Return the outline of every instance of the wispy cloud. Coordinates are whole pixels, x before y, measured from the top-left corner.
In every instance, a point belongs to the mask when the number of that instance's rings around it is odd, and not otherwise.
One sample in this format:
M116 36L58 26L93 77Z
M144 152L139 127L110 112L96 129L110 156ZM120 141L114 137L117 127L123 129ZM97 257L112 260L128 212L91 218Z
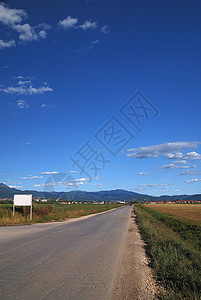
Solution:
M83 24L79 26L81 28L85 31L89 29L96 29L97 27L97 22L93 22L86 20Z
M138 175L151 175L149 173L141 172L139 172Z
M196 165L180 165L172 163L170 164L168 164L159 166L159 170L161 171L162 170L182 169L188 169L195 168L198 166Z
M81 180L75 180L69 181L65 182L67 181L52 182L39 184L35 184L34 187L48 187L61 186L61 185L69 187L79 187L79 186L84 184L85 181L87 181L87 180L83 180L79 179ZM81 178L84 179L86 178Z
M48 175L59 174L59 172L55 171L48 171L40 173L40 175Z
M107 25L105 25L101 27L101 32L105 34L108 34L109 33L109 29Z
M192 159L192 157L196 158L196 152L190 152L185 155L185 158L181 155L179 156L175 154L180 152L177 152L184 148L197 148L200 143L201 142L194 141L196 142L173 142L156 145L154 145L143 147L136 148L132 149L128 149L127 152L128 152L126 156L128 157L139 158L155 158L160 156L163 155L164 157L173 159L175 158L180 159Z
M20 146L31 145L31 142L22 142L21 141Z
M17 100L17 106L22 109L29 108L30 108L30 107L25 100Z
M29 176L25 177L21 177L20 179L24 180L31 179L40 179L44 177L42 176Z
M90 42L92 43L90 44L97 44L101 42L99 40L95 40Z
M29 80L21 80L16 83L19 85L24 85L22 86L29 84L31 84L31 81Z
M167 183L162 183L160 184L139 184L138 187L149 187L147 188L152 187L166 187L170 185Z
M188 170L184 171L180 174L183 175L195 175L200 174L200 171L196 170Z
M11 86L6 88L0 89L5 93L10 94L27 95L43 94L47 92L52 92L53 90L52 88L45 86L41 86L43 87L36 88L30 85L29 87L21 86L15 87Z
M201 181L201 179L195 178L193 179L187 180L184 182L189 183L197 182Z

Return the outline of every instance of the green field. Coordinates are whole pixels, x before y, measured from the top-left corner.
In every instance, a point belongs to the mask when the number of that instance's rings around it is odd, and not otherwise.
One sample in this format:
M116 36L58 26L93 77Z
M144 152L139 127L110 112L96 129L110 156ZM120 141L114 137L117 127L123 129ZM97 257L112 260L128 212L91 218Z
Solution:
M33 218L31 222L29 219L29 207L15 207L15 216L13 216L12 211L12 204L0 204L0 225L30 224L53 221L61 221L88 215L92 214L106 211L114 208L118 208L122 206L122 204L77 204L79 205L72 204L68 205L56 204L34 204L33 209Z
M190 221L185 218L180 217L177 217L157 210L151 205L135 205L134 208L136 215L136 220L143 238L146 244L146 251L151 261L151 265L154 271L157 281L166 289L159 295L159 299L201 299L201 228L196 219L194 223L192 217ZM182 210L182 204L177 205L177 211ZM166 208L161 206L160 210L165 209ZM191 208L189 205L189 212Z

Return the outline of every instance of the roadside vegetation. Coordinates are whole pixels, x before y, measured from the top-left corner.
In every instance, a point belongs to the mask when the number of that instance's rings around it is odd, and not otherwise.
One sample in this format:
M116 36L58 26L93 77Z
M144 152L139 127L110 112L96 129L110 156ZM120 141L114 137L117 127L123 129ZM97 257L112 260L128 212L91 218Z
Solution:
M30 207L15 207L15 215L13 216L12 208L12 204L0 204L0 225L30 224L46 222L53 221L61 221L88 215L92 214L106 211L115 208L121 207L123 204L77 204L79 205L71 204L67 205L57 204L33 204L33 218L31 222L29 219Z
M134 210L136 214L136 220L143 238L146 244L146 251L150 259L156 278L165 289L165 292L161 292L158 299L192 299L196 300L201 299L201 226L192 220L190 222L184 219L159 211L158 211L147 205L134 205ZM177 205L177 209L180 210L183 204Z

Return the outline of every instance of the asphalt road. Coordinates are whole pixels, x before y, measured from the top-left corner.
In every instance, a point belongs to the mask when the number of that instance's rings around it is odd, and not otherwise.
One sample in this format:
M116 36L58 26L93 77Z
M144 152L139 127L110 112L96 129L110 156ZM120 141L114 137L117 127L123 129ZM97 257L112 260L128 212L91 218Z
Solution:
M0 227L0 299L24 299L29 300L48 299L62 299L83 300L87 299L106 300L110 299L113 283L118 261L123 244L125 236L131 208L127 206L122 208L98 215L82 220L70 223L66 222L60 223L39 224L28 226Z

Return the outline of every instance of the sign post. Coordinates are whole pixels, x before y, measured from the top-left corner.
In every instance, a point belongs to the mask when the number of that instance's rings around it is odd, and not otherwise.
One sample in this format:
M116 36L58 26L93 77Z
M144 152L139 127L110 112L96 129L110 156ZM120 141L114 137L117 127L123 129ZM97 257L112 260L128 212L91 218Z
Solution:
M15 213L15 206L30 206L30 220L32 220L32 195L26 195L22 194L24 195L14 195L13 210L13 217Z

